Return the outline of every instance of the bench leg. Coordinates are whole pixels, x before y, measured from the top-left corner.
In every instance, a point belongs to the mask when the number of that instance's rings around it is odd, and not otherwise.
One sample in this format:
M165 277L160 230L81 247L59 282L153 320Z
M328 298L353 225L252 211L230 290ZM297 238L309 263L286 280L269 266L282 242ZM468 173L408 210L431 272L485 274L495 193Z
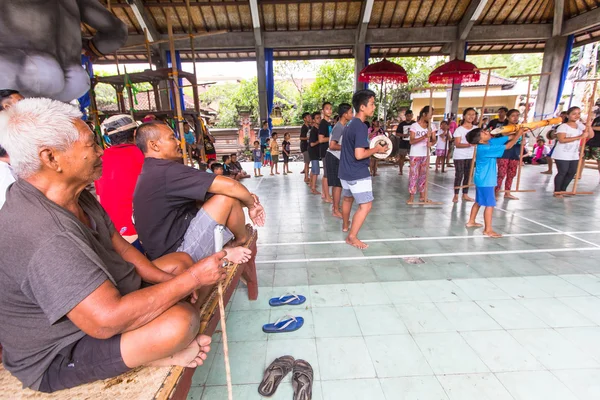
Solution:
M249 300L256 300L258 296L258 284L256 267L255 260L257 251L256 242L251 246L252 252L252 256L249 262L245 266L244 270L242 274L242 278L246 281L248 292L248 296Z

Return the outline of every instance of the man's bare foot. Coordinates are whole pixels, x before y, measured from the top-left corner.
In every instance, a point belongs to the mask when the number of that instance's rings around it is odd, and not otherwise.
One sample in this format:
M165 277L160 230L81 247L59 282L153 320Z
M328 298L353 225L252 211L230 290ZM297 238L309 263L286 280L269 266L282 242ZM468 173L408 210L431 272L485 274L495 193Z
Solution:
M317 195L321 194L320 192L315 189L312 189L311 187L311 193L315 195Z
M415 202L414 201L414 196L411 195L406 202L407 204Z
M373 172L373 176L379 176L379 174L375 172L374 174Z
M274 173L270 173L271 176L274 176Z
M293 172L288 170L287 173L289 174L293 173Z
M211 337L204 335L198 335L187 347L171 356L150 363L147 365L156 367L175 366L194 368L203 364L207 357L207 353L210 352Z
M462 199L464 200L462 201L470 202L474 202L475 200L467 195L463 195Z
M467 228L478 228L483 227L483 225L479 223L473 222L468 222L466 225Z
M340 211L334 210L333 209L332 216L334 217L342 219L343 217Z
M344 223L343 222L342 232L348 232L350 228L351 222L350 220L347 225Z
M275 173L278 175L281 173L277 172Z
M241 246L226 248L225 251L227 252L226 259L231 262L235 264L243 264L249 261L252 254L251 250Z
M326 203L332 204L333 202L334 201L330 198L322 197L323 201Z
M498 238L502 237L502 235L498 233L491 230L489 231L483 231L483 234L492 238Z
M355 237L350 237L350 234L346 239L346 243L352 246L362 250L368 248L368 245L357 238Z
M504 196L505 199L514 200L518 200L518 197L515 196L508 193L507 192Z
M552 171L544 171L539 173L544 174L551 175L552 173Z
M403 173L401 170L398 175L402 176L403 174Z
M455 195L453 198L452 202L454 203L458 203L458 195Z
M563 195L558 193L554 193L554 194L553 196L557 198L562 198L565 196Z

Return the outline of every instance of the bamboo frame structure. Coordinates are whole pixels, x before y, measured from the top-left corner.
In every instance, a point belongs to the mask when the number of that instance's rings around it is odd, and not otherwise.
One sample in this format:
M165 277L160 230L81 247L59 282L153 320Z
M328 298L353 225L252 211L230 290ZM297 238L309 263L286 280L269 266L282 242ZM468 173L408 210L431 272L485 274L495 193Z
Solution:
M498 192L515 192L519 193L528 192L537 192L533 189L520 189L520 185L522 172L523 160L523 153L525 146L525 140L524 136L521 140L520 151L520 156L518 168L517 173L517 181L515 190L501 190ZM528 78L528 86L526 100L526 105L523 122L524 123L528 122L528 116L530 108L530 101L531 92L532 78L536 76L544 76L551 75L550 71L545 73L534 74L516 75L510 77L515 78Z
M435 202L429 201L428 196L429 176L429 172L431 152L429 146L430 136L432 132L431 128L433 123L433 95L434 87L430 87L428 88L421 88L423 89L427 89L430 91L429 112L431 115L428 125L427 154L427 170L425 180L424 201L419 201L407 202L408 205L440 205L444 203L440 202Z
M556 194L572 196L581 195L591 195L595 192L578 192L577 189L578 184L585 162L585 145L586 139L582 139L580 143L580 152L578 165L576 174L574 178L574 183L573 188L571 192L557 192ZM594 99L597 89L597 85L600 80L600 78L595 78L591 79L585 79L573 81L576 83L581 82L593 82L593 88L591 93L589 102L587 108L588 108L586 126L587 130L591 125L592 119L591 115L594 103Z
M484 113L491 76L491 71L501 69L506 69L506 66L502 66L500 67L496 67L478 68L479 71L487 71L487 77L485 89L481 109L481 113L479 122L478 127L481 128L483 124ZM459 186L455 186L454 189L461 189L474 186L473 181L477 149L475 145L469 175L469 180L467 185Z

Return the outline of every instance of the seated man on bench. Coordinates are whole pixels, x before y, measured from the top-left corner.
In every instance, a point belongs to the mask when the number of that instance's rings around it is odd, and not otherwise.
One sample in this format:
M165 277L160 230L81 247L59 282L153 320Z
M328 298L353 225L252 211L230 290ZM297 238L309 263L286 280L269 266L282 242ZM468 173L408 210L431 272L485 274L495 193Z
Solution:
M85 187L101 176L103 151L96 143L94 134L82 120L78 108L51 99L33 98L24 100L0 114L0 143L10 152L12 165L19 178L8 190L6 203L0 213L0 229L3 233L0 243L0 338L4 366L27 387L44 392L52 392L119 375L138 366L180 366L195 367L202 364L210 347L211 337L199 335L200 315L194 307L182 301L195 294L198 289L210 287L225 277L225 269L221 268L225 252L220 252L194 264L187 254L175 253L151 262L119 235L106 212Z
M247 241L252 232L252 228L246 225L243 207L247 207L250 218L258 226L264 226L265 212L257 196L251 193L241 184L230 178L200 171L182 164L182 148L173 131L168 125L160 123L147 123L139 126L136 132L136 143L146 158L135 189L133 202L135 224L142 245L152 260L175 251L188 253L195 262L213 253L215 245L214 228L219 224L225 226L223 244L232 241L226 249L228 261L239 264L247 262L251 255L251 251L241 246Z

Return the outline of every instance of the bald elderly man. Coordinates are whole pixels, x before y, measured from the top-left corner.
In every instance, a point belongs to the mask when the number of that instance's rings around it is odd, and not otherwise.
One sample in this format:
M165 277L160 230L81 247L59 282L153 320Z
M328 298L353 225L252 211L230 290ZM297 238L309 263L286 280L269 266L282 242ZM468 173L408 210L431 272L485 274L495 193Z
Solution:
M230 178L207 173L182 164L182 150L179 141L170 127L164 123L152 122L140 125L136 132L136 144L145 156L145 160L137 182L133 200L135 225L142 245L152 259L177 251L189 254L193 260L199 260L213 253L215 245L214 229L218 225L226 226L223 243L231 242L226 249L228 260L237 263L247 262L251 255L250 250L240 246L247 241L253 229L246 225L243 207L247 207L249 216L253 223L259 226L264 226L265 212L257 196L249 192L245 186Z
M187 254L174 253L151 262L121 237L103 208L85 188L102 174L102 150L96 143L94 134L82 120L78 108L51 99L33 98L23 100L0 112L0 144L10 153L12 167L19 178L7 191L6 202L0 213L0 255L0 339L4 366L27 387L44 392L51 392L119 375L140 365L163 366L173 365L195 367L202 364L210 347L210 338L199 334L200 317L197 309L182 300L195 296L199 289L204 291L225 277L223 251L194 264Z

